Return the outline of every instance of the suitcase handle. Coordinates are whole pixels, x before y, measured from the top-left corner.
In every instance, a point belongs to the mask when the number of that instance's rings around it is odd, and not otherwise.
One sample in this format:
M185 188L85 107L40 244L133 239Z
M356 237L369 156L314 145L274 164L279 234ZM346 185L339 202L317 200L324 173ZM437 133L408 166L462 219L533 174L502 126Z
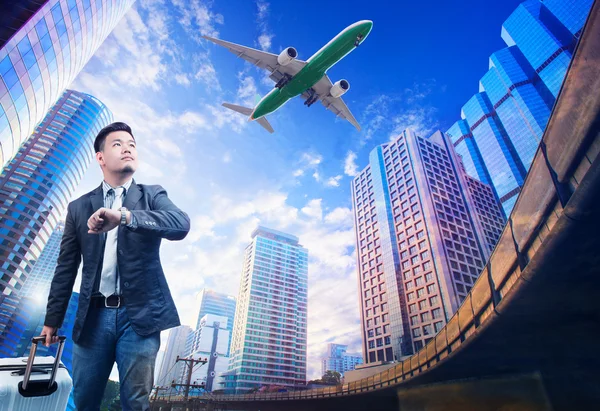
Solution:
M42 342L46 340L46 336L42 335L42 336L32 338L32 344L25 371L24 378L22 384L22 390L25 391L29 383L33 367L33 364L38 345L38 343ZM55 381L57 371L59 366L63 351L66 338L66 336L58 336L59 341L59 345L56 357L53 365L50 379L48 383L48 388L51 388Z

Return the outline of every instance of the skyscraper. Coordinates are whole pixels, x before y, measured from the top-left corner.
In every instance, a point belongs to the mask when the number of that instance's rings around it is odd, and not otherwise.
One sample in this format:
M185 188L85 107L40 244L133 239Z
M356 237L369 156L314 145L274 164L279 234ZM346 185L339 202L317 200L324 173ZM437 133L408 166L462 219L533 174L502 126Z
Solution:
M30 138L22 145L17 154L4 168L0 177L0 213L3 217L0 223L0 291L7 295L20 290L58 223L93 157L93 140L100 129L112 121L112 113L98 100L88 94L67 90L52 108Z
M354 370L356 366L363 363L363 359L361 354L351 354L346 352L348 347L345 345L330 343L327 346L326 356L322 360L322 375L324 375L328 370L338 372L343 376L344 372Z
M450 140L438 131L428 138L418 137L408 129L391 142L377 147L371 152L368 166L351 182L357 244L359 295L360 300L364 358L366 363L398 360L417 351L437 333L458 308L482 269L499 236L504 223L501 211L490 187L474 179L469 180ZM487 212L484 216L478 212L478 208Z
M207 289L202 289L197 296L197 300L199 303L199 311L196 330L200 329L202 320L207 314L211 314L227 318L226 326L229 333L226 355L229 355L230 346L236 307L236 301L235 297Z
M504 209L506 215L510 214L519 193L527 172L514 147L488 96L486 92L480 92L472 97L462 108L461 116L467 123L471 125L470 129L475 143L479 149L497 196Z
M306 356L308 251L300 245L297 237L264 227L258 227L252 234L252 242L246 247L235 319L229 368L224 377L226 390L241 393L260 386L269 385L294 386L306 384Z
M445 132L451 139L463 160L467 173L485 183L490 183L501 202L506 216L510 214L545 129L552 107L559 91L578 39L592 4L592 0L528 0L518 6L502 25L501 35L508 46L490 55L489 69L480 80L479 92L464 105L461 115L462 119Z
M210 314L206 314L200 319L200 323L197 329L189 336L193 336L191 351L186 357L190 356L195 359L207 359L207 363L193 369L191 381L195 384L205 383L205 390L209 392L215 389L220 388L221 376L227 370L229 359L227 355L230 336L227 317ZM185 381L188 373L187 367L183 367L182 380Z
M182 371L182 362L177 362L177 357L183 357L185 348L186 341L192 330L189 326L183 325L170 329L168 339L160 368L156 373L158 374L157 385L162 386L169 385L173 380L177 380L180 378Z
M45 302L49 293L51 283L57 263L58 258L60 251L60 245L64 231L64 221L60 221L53 231L40 256L36 262L19 294L23 297L28 297L36 299L40 299Z
M4 166L17 152L22 144L31 134L50 108L64 92L132 4L134 0L98 0L68 1L50 0L40 6L21 28L17 30L0 50L0 166Z

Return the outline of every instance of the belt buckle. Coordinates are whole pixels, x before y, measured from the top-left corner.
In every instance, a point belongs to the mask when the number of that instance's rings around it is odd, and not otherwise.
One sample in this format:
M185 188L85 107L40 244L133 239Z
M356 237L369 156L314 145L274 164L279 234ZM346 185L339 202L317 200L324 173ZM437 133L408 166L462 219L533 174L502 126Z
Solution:
M121 304L121 301L120 296L116 295L112 295L110 296L105 298L105 308L119 308ZM117 305L108 305L108 299L111 297L116 297L117 299Z

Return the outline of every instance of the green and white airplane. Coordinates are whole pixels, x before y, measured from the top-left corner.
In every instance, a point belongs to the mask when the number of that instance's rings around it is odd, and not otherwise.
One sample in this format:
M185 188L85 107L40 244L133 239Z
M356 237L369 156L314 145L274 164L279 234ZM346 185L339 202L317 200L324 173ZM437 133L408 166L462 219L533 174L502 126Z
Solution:
M360 126L340 96L349 90L350 86L348 80L340 80L333 84L325 72L363 42L371 31L373 25L372 21L364 20L355 23L347 27L316 53L305 62L296 58L298 54L295 48L291 47L286 48L278 55L250 48L207 36L202 37L224 47L233 53L255 65L271 72L270 78L276 83L275 88L261 99L253 109L223 102L223 106L250 117L249 121L256 121L270 133L275 131L264 116L275 111L292 98L301 95L308 107L320 100L323 105L338 116L347 120L360 131Z

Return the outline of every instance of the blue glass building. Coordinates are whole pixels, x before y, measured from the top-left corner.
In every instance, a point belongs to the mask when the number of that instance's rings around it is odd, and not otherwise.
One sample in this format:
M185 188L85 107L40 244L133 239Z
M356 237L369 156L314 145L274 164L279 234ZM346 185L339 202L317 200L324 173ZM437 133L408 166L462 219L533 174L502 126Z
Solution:
M480 151L475 142L467 121L463 120L459 120L451 126L446 133L446 134L450 139L454 146L456 151L462 158L465 170L469 175L474 176L484 183L491 184L491 179L483 161Z
M461 117L471 125L470 129L476 144L480 149L481 154L502 207L507 215L510 213L525 178L526 170L522 163L519 159L513 146L486 93L480 92L472 97L462 108Z
M29 19L10 39L0 50L0 166L4 166L17 152L22 144L31 134L50 108L78 74L135 0L49 0L32 15Z
M0 176L0 213L3 217L0 224L0 292L8 295L20 290L58 223L93 157L93 141L100 129L112 122L112 113L96 98L83 93L67 90L49 112L30 138L22 146L17 154L4 168Z
M462 159L467 174L485 183L491 182L496 196L499 200L506 215L510 214L545 129L552 108L560 89L578 39L592 4L592 0L528 0L518 6L502 26L501 35L508 47L494 53L490 56L489 69L480 80L479 92L466 103L461 112L462 119L446 131Z

